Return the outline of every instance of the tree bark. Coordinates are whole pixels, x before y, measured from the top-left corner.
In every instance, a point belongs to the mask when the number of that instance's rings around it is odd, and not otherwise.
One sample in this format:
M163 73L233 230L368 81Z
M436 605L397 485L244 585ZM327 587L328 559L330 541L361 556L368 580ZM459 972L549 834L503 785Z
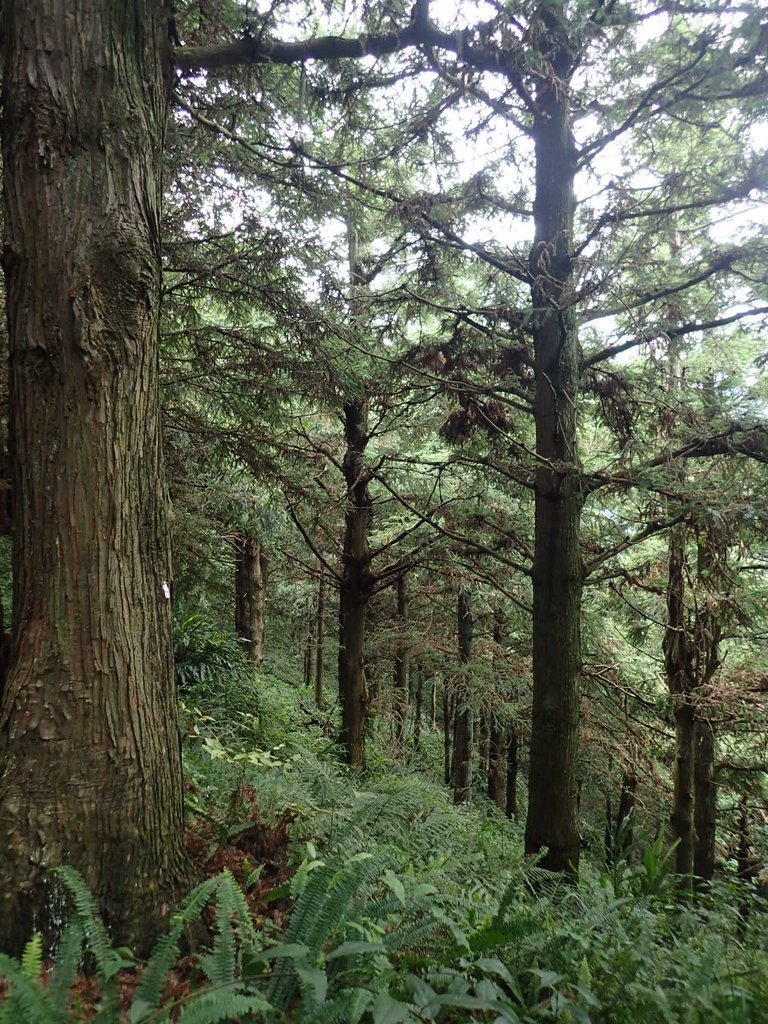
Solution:
M508 733L507 752L507 770L505 811L508 818L516 819L518 815L517 792L518 758L518 735L515 726L510 726Z
M695 724L694 749L694 817L695 843L693 863L693 870L696 877L707 882L713 878L715 862L715 849L717 814L717 789L715 781L715 736L713 724L707 719L697 717Z
M670 531L668 549L667 618L663 644L667 684L674 701L675 745L673 800L671 819L672 837L677 844L674 857L675 872L689 885L692 881L694 841L694 712L691 695L695 685L693 674L692 655L686 620L685 589L686 560L685 556L686 526L677 526Z
M415 707L413 733L413 747L414 751L418 751L420 747L421 730L422 726L423 702L424 672L423 668L417 663L414 667L415 685Z
M452 749L452 741L454 729L453 723L454 715L454 702L444 681L442 695L442 705L444 760L444 782L446 786L451 783L453 754Z
M325 581L321 576L318 583L318 590L315 637L316 641L316 660L314 690L315 701L317 708L322 708L324 704L323 688L324 684L324 643L325 621Z
M537 468L535 486L535 542L533 576L533 694L528 811L525 842L526 855L546 850L540 864L547 869L577 873L580 849L577 804L581 590L580 522L582 498L576 440L576 405L578 401L578 338L572 313L573 271L570 253L573 229L575 152L570 120L568 84L574 59L570 46L564 2L549 0L538 7L542 27L536 43L549 69L537 88L533 129L536 168L534 204L535 238L529 261L533 315Z
M398 745L402 746L404 740L407 720L409 698L409 655L406 636L408 612L408 606L405 576L401 575L397 578L396 593L396 622L397 634L394 663L394 699L393 703L395 735Z
M160 182L169 67L168 7L148 0L70 0L5 4L3 34L4 262L10 342L11 433L14 507L14 612L13 657L0 712L0 949L18 951L34 927L45 930L48 895L39 880L45 868L67 862L81 873L107 918L113 941L145 954L192 875L184 844L180 751L171 639L169 549L159 413L158 358Z
M265 625L266 570L267 560L260 545L253 537L238 535L235 540L235 632L243 643L249 660L257 670L261 665L263 660Z
M488 795L501 811L505 809L507 743L506 730L496 715L492 713L490 722L488 788Z
M344 404L346 449L342 469L347 486L347 498L340 592L339 693L342 720L340 740L346 762L360 767L364 766L364 742L367 699L364 662L365 624L373 583L368 535L371 512L371 501L368 492L369 477L364 467L364 454L367 443L367 402L358 401Z
M307 688L312 688L314 684L314 675L316 654L314 629L316 624L316 614L314 606L310 606L307 616L305 645L304 650L304 686Z
M455 717L453 771L454 804L468 803L471 796L474 717L469 684L465 674L457 690ZM458 656L460 665L466 666L472 658L473 622L468 594L464 586L459 586L457 611L458 617Z

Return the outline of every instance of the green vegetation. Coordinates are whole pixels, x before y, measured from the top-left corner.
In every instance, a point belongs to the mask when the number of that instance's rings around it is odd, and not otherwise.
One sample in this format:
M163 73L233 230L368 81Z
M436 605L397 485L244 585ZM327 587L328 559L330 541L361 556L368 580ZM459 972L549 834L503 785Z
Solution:
M0 973L10 986L0 1005L0 1021L34 1023L91 1019L107 1024L171 1020L202 1023L226 1020L278 1022L553 1021L601 1024L645 1022L761 1022L768 1011L768 917L751 883L720 880L696 898L678 891L664 842L629 848L609 866L588 860L577 887L521 858L521 830L483 797L457 809L440 779L441 737L426 728L417 767L393 767L380 741L367 776L355 776L342 766L319 726L306 723L311 694L294 681L260 675L226 709L204 715L190 705L188 721L206 720L204 734L194 728L185 746L185 773L190 781L190 830L198 832L206 821L210 842L201 861L228 849L238 880L226 869L198 885L173 915L171 927L144 964L135 965L130 949L114 949L90 895L75 872L61 867L50 882L63 914L51 968L40 934L32 938L20 962L0 956ZM287 810L291 825L278 833L285 871L264 886L262 872L273 867L238 855L237 840L258 825L273 830ZM181 953L204 918L208 932L191 958ZM236 716L251 717L252 729L234 736L230 725Z

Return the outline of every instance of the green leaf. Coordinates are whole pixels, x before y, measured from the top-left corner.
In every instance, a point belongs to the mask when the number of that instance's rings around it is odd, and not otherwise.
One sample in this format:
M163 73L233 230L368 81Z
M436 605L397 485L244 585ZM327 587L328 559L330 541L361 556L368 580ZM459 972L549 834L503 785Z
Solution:
M399 1024L413 1019L410 1005L398 1001L391 997L388 992L380 992L376 998L372 1010L374 1024Z
M39 977L42 966L42 937L40 933L35 933L27 943L22 955L21 966L22 972L29 980L35 980Z
M385 947L383 943L363 940L351 940L343 943L334 949L326 955L326 960L331 961L343 957L364 954L385 952Z
M313 1002L317 1005L321 1005L326 1001L328 986L328 981L324 970L318 967L310 966L299 966L297 965L295 969L300 980L303 994L308 990L311 992Z

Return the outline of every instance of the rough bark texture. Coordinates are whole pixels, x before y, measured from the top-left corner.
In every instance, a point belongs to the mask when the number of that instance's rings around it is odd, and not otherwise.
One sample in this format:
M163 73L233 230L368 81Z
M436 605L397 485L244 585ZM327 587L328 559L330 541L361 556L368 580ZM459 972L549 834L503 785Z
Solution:
M170 577L159 415L157 354L160 287L160 173L166 105L167 8L150 0L39 0L4 5L3 144L5 216L4 261L9 329L14 513L14 652L0 712L0 948L17 951L35 925L45 929L45 892L38 879L46 867L66 862L79 870L108 918L114 940L145 953L191 875L184 847L180 751L170 633Z
M535 238L529 261L533 310L532 325L534 339L536 450L540 462L536 475L533 592L533 690L528 813L525 842L527 855L547 850L540 863L548 869L577 872L580 848L577 807L581 591L580 520L582 501L576 439L576 404L578 400L578 339L570 307L574 278L570 255L573 223L575 157L570 121L568 84L574 59L569 44L564 2L551 0L540 5L541 31L536 41L549 69L537 88L533 131L536 163L534 204Z
M364 453L368 441L367 428L368 410L364 400L344 404L346 449L342 469L347 487L347 496L339 612L340 631L339 654L339 693L342 721L340 741L347 764L364 766L364 740L367 697L364 664L365 623L373 585L368 532L371 514L371 502L368 490L369 477L364 465Z
M260 545L252 536L238 536L235 541L235 631L244 644L249 660L256 669L262 665L264 649L266 582L267 559Z
M396 620L397 636L395 652L393 677L394 687L394 697L393 704L395 735L398 744L402 745L404 740L408 713L409 681L409 656L406 633L407 629L408 606L405 576L401 575L397 578L396 593Z
M474 717L468 681L465 676L457 690L455 718L453 763L452 778L455 804L468 802L471 796L473 745ZM473 620L467 591L462 585L458 592L457 614L458 618L458 656L460 665L466 665L472 658L473 628Z
M695 758L694 771L694 816L695 842L693 870L696 877L710 882L714 874L717 812L717 789L715 781L715 734L711 721L698 717L695 726L694 749Z

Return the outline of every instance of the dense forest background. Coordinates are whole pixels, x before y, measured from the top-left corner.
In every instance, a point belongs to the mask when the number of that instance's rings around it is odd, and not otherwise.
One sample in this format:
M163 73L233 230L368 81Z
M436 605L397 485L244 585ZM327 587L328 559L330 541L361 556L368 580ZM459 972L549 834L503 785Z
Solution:
M98 1020L485 1021L764 1021L768 1005L764 869L768 858L767 252L768 22L761 6L723 2L332 3L181 0L172 11L134 0L118 15L103 0L79 0L69 21L49 3L7 5L3 125L9 372L3 386L9 426L0 572L3 677L0 694L0 1020Z

